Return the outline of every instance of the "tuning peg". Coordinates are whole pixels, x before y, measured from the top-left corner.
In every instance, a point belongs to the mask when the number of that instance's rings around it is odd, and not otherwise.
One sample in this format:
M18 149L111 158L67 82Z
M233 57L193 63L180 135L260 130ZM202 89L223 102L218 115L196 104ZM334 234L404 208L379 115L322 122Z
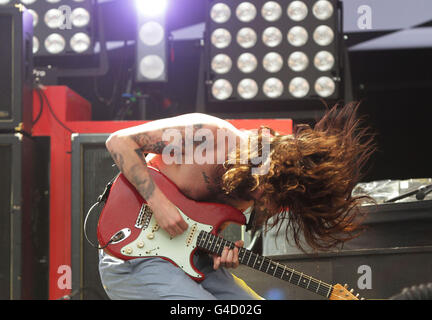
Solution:
M349 286L346 284L344 284L344 288L347 288Z
M365 298L361 298L360 300L365 300Z
M357 293L356 296L357 299L359 297L359 293Z
M353 293L354 291L354 289L352 289L351 288L350 293Z

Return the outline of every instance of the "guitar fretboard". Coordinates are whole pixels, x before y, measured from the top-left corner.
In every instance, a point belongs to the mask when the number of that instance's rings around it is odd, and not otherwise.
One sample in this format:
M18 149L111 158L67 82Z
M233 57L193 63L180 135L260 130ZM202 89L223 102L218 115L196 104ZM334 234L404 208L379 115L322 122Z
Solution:
M244 248L239 248L239 262L260 271L264 272L277 278L281 279L325 297L329 298L333 289L332 285L313 278L312 277L269 259ZM204 231L201 231L197 238L197 246L203 249L220 256L225 247L234 248L235 244L220 237Z

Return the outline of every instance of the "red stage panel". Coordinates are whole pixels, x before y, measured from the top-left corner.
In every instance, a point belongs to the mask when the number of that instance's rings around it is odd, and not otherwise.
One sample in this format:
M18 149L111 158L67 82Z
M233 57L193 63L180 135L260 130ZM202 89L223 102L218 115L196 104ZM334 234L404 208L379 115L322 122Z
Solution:
M71 134L76 133L109 133L132 126L144 123L146 121L91 121L91 104L66 86L49 86L44 91L52 109L50 110L45 100L40 119L33 127L32 136L49 136L51 141L50 170L50 238L49 259L50 263L49 270L50 275L49 292L49 299L57 299L70 293L69 289L63 289L59 287L58 282L64 274L64 266L71 266ZM292 134L292 119L237 119L229 120L233 125L241 129L255 129L263 125L268 126L281 133ZM39 96L35 91L34 100L33 120L35 119L41 109Z

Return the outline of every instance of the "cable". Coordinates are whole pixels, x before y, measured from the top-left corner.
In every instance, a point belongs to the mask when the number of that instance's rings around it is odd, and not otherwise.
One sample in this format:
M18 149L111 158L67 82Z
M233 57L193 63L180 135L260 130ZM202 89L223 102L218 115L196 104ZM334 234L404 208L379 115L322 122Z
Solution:
M34 121L33 119L32 126L33 126L39 121L43 111L44 103L43 98L40 92L39 93L39 88L36 86L35 88L37 93L39 97L40 105L40 109L38 114Z
M74 133L74 131L67 127L56 115L53 109L52 108L48 98L42 88L38 87L37 90L43 97L47 105L49 110L53 117L63 128L71 133Z

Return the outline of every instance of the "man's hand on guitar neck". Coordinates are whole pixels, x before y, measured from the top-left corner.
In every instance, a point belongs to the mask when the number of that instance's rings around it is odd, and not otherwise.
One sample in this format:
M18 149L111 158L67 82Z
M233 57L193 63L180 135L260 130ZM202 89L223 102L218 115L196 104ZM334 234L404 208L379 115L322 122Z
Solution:
M240 240L235 242L235 246L237 246L233 249L229 249L228 247L225 247L223 251L221 256L218 256L214 255L213 258L213 267L216 271L220 266L223 266L229 268L237 268L239 265L238 253L238 249L239 247L243 247L244 243L242 240Z

